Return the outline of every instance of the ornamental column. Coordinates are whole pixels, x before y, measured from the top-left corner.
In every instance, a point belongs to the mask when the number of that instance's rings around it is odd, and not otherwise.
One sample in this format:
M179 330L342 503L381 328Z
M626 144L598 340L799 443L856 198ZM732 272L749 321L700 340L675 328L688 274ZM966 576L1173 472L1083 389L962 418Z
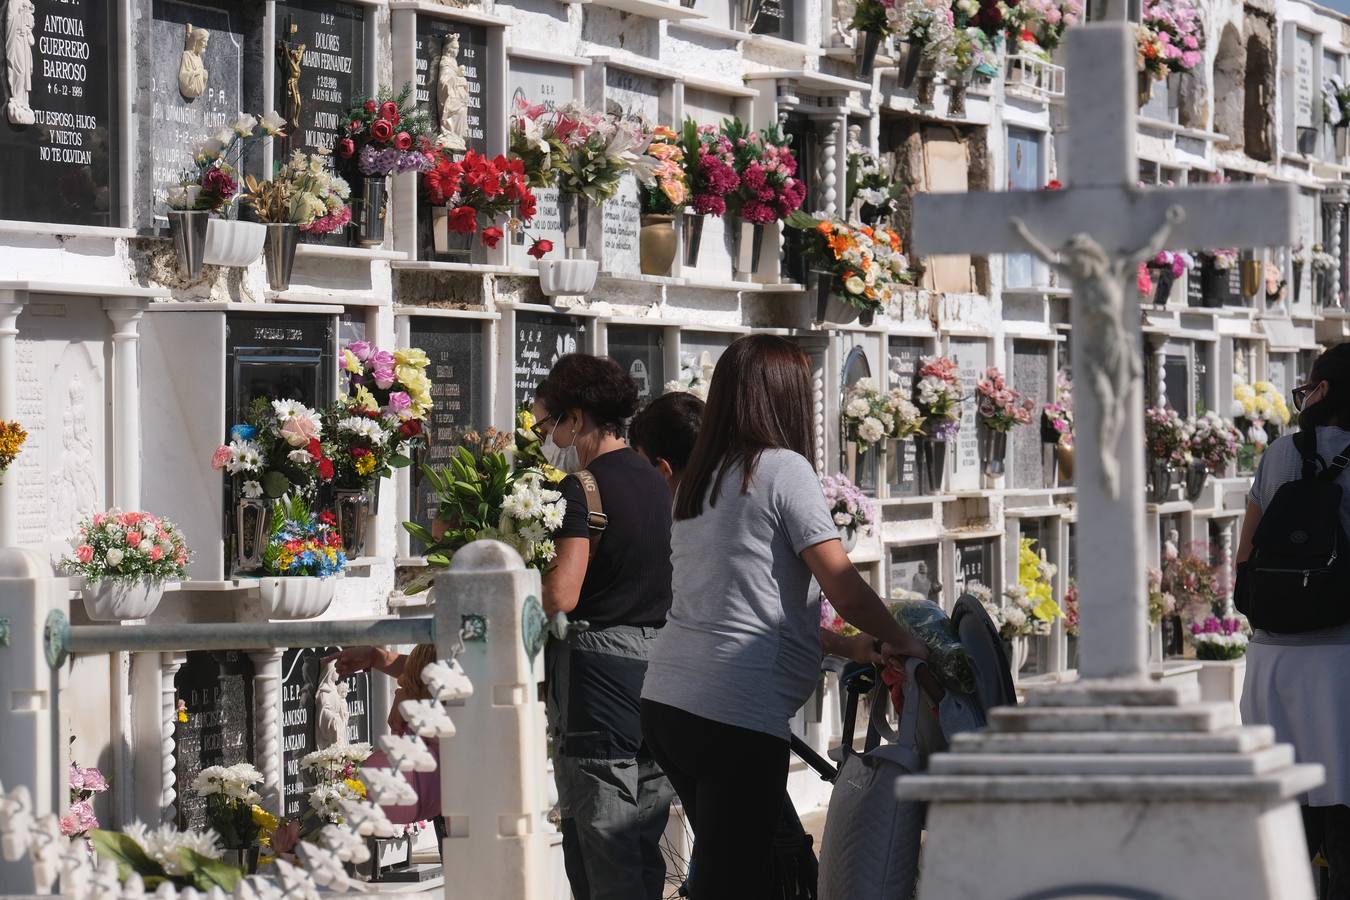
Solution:
M19 376L17 353L17 318L25 303L26 295L15 291L0 291L0 421L18 420L18 413L16 384ZM19 500L16 471L11 470L8 478L0 477L0 548L16 546L18 541L17 510Z
M260 805L280 818L283 811L283 754L281 724L282 649L274 649L248 653L254 667L254 757L256 766L263 776L263 782L258 791L262 797Z
M825 132L822 142L822 154L820 172L822 189L820 207L825 214L831 216L839 214L840 208L838 165L841 122L837 116L825 122Z
M177 712L175 676L186 660L186 652L161 652L160 657L160 690L161 694L160 711L161 738L160 757L160 824L175 824L177 815L176 748L174 735L177 723Z
M111 297L104 300L103 307L113 324L113 391L112 414L114 445L114 471L111 495L113 505L128 510L138 510L141 504L140 475L141 453L139 357L139 324L147 304L146 300L130 297Z
M1155 388L1152 406L1163 407L1167 406L1165 337L1159 336L1153 344L1150 356L1155 376L1154 380Z

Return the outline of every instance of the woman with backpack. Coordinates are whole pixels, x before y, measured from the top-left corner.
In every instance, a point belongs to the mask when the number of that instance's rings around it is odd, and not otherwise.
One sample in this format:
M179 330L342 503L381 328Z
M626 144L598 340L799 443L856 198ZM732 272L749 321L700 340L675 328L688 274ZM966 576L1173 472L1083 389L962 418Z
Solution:
M1330 348L1315 361L1308 382L1292 390L1300 431L1273 441L1262 456L1250 493L1236 560L1239 571L1234 601L1255 629L1247 652L1241 711L1244 723L1272 725L1278 742L1292 744L1299 762L1321 764L1325 770L1325 783L1309 792L1302 810L1310 854L1321 853L1329 865L1328 898L1350 900L1350 705L1346 702L1345 685L1350 682L1350 582L1346 568L1350 555L1345 536L1350 529L1350 417L1350 342Z
M815 472L810 367L801 348L777 336L753 335L738 339L724 352L713 375L701 431L677 490L671 540L674 597L667 623L653 649L642 694L642 724L647 743L679 795L694 831L697 850L689 888L693 900L756 900L773 896L773 837L785 794L789 756L789 721L814 690L820 671L819 605L808 598L812 575L843 617L864 632L881 637L886 657L928 655L925 646L897 621L848 560Z

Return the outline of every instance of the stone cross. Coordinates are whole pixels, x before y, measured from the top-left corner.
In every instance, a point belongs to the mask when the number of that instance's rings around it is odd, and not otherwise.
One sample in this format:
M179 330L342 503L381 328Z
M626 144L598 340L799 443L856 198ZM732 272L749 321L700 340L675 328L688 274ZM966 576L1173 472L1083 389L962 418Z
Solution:
M914 204L914 252L922 255L1036 253L1072 281L1074 297L1071 343L1075 375L1079 571L1082 678L1146 681L1149 631L1146 618L1143 411L1140 319L1133 281L1136 266L1164 248L1259 247L1288 245L1295 233L1295 190L1288 186L1235 185L1156 189L1137 188L1135 31L1133 25L1116 21L1074 27L1067 33L1068 73L1067 189L1056 191L917 195Z

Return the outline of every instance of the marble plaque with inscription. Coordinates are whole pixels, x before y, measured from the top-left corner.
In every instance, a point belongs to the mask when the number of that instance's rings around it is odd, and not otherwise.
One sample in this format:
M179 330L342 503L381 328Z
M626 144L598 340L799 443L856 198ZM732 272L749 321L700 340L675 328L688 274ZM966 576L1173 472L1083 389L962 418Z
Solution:
M965 593L970 585L977 582L993 589L997 587L996 573L994 567L994 538L984 540L955 543L955 570L956 582L953 596L958 597Z
M111 396L107 365L109 322L101 312L90 308L90 300L74 301L34 301L26 304L18 318L16 382L17 420L29 435L22 452L4 477L17 487L18 544L46 555L69 553L68 541L82 517L106 509L111 466L107 414Z
M509 84L512 111L520 104L539 105L551 108L569 103L575 95L573 67L567 65L517 57L510 58ZM558 188L535 188L537 214L527 229L530 239L548 239L555 245L555 257L564 245L564 235L558 203ZM536 267L536 261L527 254L530 243L523 231L513 236L509 250L510 263L515 266Z
M889 342L888 383L890 388L903 390L907 397L911 395L915 376L927 346L927 341L915 338L892 337ZM892 496L916 496L920 490L917 463L917 447L913 440L890 443L889 448L887 478Z
M751 33L781 38L787 40L795 40L794 0L764 0L762 10Z
M482 387L478 380L482 369L482 325L480 321L429 317L418 317L411 320L410 329L411 344L424 350L431 361L426 371L431 382L431 392L434 403L428 430L429 442L426 463L433 466L445 466L464 432L479 427L485 419ZM414 471L413 520L429 529L436 502L434 493L422 481L419 471Z
M632 275L641 273L640 233L642 212L639 186L635 177L630 171L621 177L618 189L614 196L604 202L602 209L603 259L602 268L608 272Z
M187 722L176 722L174 734L176 773L178 789L178 828L198 830L206 827L206 799L195 795L191 787L197 775L208 766L253 762L254 731L253 710L253 664L246 654L236 651L191 651L175 677L175 695L186 704Z
M485 107L484 81L487 50L486 31L484 27L419 14L416 24L416 101L431 114L434 131L449 127L462 138L466 147L484 153L487 149L487 111ZM452 67L457 65L463 70L457 74Z
M117 195L117 145L120 128L117 114L118 72L107 35L113 31L115 0L26 0L27 23L24 3L11 0L8 11L20 25L31 24L33 38L22 48L26 60L17 57L6 64L22 68L28 61L30 89L23 107L31 114L31 124L15 124L0 106L0 158L5 174L0 179L0 219L98 226L113 226ZM6 81L0 93L7 106L21 99L9 97Z
M151 0L151 14L138 25L137 55L141 74L138 90L139 125L144 153L139 157L136 214L138 222L147 222L153 214L163 224L167 207L165 200L168 189L192 163L193 150L219 128L233 124L242 112L260 114L267 111L261 88L264 45L262 34L264 4L258 0ZM200 73L200 94L191 86L186 96L179 76L193 67ZM207 32L204 49L189 48L188 27ZM254 152L249 170L255 172L262 155Z
M1320 99L1320 90L1315 81L1314 69L1315 53L1313 35L1300 29L1296 29L1294 40L1294 57L1293 100L1295 126L1301 128L1318 127L1322 118L1317 103Z
M530 312L521 312L516 314L513 391L517 407L532 403L538 386L547 376L554 363L563 355L586 351L586 321L576 317Z
M948 453L955 456L949 481L951 489L962 491L979 489L981 485L981 464L979 458L976 406L973 400L976 385L989 365L989 343L984 340L964 340L952 339L949 352L958 365L965 399L960 404L960 428L953 445L949 446Z
M661 394L665 382L664 367L664 333L662 328L641 326L611 326L607 333L607 353L627 370L637 385L640 400L644 402Z
M642 121L648 124L656 124L660 117L660 83L657 79L628 70L609 66L605 73L605 88L604 111L608 114Z
M1014 345L1011 386L1025 397L1034 400L1037 406L1033 414L1032 424L1014 427L1010 433L1007 450L1008 478L1010 485L1017 488L1040 489L1045 487L1045 472L1043 446L1040 437L1039 418L1041 406L1045 403L1050 391L1050 378L1049 345L1042 342L1018 341Z
M337 647L286 649L282 662L282 711L283 771L285 817L298 817L308 810L307 795L313 784L299 764L304 756L318 748L315 741L315 695L321 671L321 661L324 656L337 651ZM348 709L347 739L348 743L369 742L371 737L370 674L362 671L347 679L348 690L346 698Z
M291 127L286 143L289 150L303 149L309 152L322 149L330 150L342 132L346 114L357 98L369 92L365 82L365 48L366 8L362 5L331 0L290 0L276 12L276 40L298 50L299 45L305 46L299 78L299 128ZM290 121L294 110L288 83L288 73L279 56L273 56L277 70L274 108Z

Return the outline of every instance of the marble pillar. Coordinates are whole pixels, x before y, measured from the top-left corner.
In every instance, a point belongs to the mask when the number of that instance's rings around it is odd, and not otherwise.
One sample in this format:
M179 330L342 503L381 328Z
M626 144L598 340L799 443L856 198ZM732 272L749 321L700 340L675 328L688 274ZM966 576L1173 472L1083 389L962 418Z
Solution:
M14 292L0 291L0 421L9 421L17 419L17 318L24 305L25 296ZM0 479L0 547L14 546L17 542L18 528L17 510L18 502L17 478L12 477L7 479Z
M160 656L160 715L161 735L160 758L160 824L172 824L176 822L178 789L176 782L176 747L174 737L177 719L175 676L186 660L186 652L162 652Z
M278 817L282 814L284 777L283 772L283 754L281 724L282 650L276 649L248 653L254 665L254 757L257 769L263 774L263 782L257 791L262 797L261 806Z

